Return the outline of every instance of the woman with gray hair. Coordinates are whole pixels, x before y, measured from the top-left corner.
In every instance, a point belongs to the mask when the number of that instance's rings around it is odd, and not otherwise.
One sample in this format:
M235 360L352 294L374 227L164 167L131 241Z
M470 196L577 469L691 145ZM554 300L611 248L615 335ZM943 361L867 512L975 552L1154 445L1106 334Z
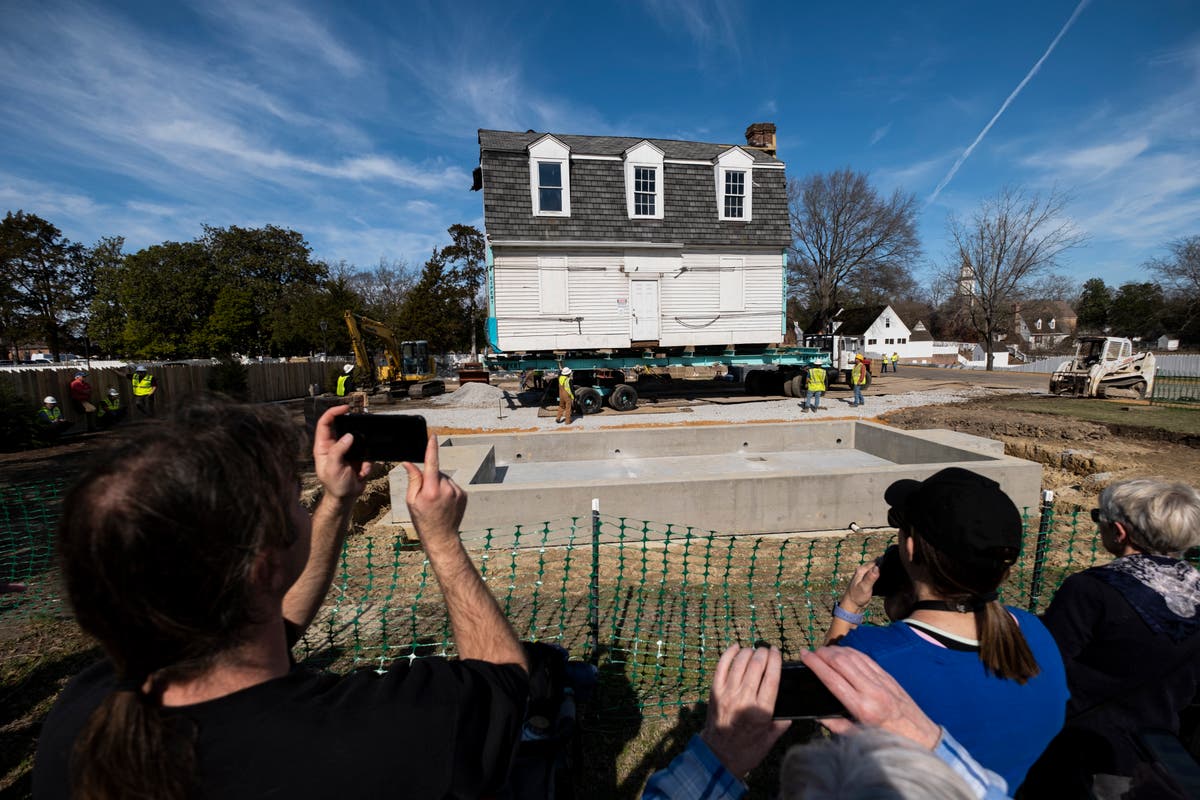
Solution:
M1092 514L1103 547L1117 558L1111 562L1067 577L1042 619L1062 650L1071 695L1065 727L1032 770L1024 787L1032 797L1118 797L1128 789L1141 757L1136 737L1139 730L1154 728L1178 733L1181 710L1196 697L1200 681L1200 573L1181 558L1183 552L1200 544L1200 493L1188 485L1153 479L1133 479L1112 484L1103 491Z

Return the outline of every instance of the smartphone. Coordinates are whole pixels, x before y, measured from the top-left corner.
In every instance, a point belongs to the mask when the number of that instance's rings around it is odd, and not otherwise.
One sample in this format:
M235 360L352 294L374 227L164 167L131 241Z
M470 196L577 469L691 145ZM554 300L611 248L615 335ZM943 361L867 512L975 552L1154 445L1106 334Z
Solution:
M354 436L347 458L352 461L407 461L420 464L424 460L428 436L425 418L415 415L348 413L334 418L334 429L338 438L349 432Z
M848 717L847 711L844 706L808 667L802 664L785 664L782 670L780 684L773 715L774 719L810 719L828 717Z
M898 544L891 544L875 562L881 572L872 589L872 595L878 597L887 597L905 588L910 582L900 560Z

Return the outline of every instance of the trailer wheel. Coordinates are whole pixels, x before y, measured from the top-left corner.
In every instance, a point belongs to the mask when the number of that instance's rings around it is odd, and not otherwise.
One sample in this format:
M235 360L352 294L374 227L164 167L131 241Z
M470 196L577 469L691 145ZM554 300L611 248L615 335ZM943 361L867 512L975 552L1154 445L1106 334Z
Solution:
M590 387L583 387L576 390L575 395L576 402L582 414L586 415L598 413L602 410L603 403L603 399L599 392Z
M745 392L747 395L760 396L763 394L762 387L762 376L763 374L761 370L751 370L745 375L744 382Z
M795 397L794 388L794 379L785 379L783 383L783 393L785 397Z
M618 384L613 390L608 399L609 404L614 410L622 412L632 410L637 407L637 392L633 387L627 384Z
M798 398L802 398L806 397L806 383L804 375L798 375L788 381L786 385L790 385L792 390L792 396Z
M784 392L784 385L787 380L779 371L770 371L766 373L767 377L766 388L766 394L771 395L782 395Z

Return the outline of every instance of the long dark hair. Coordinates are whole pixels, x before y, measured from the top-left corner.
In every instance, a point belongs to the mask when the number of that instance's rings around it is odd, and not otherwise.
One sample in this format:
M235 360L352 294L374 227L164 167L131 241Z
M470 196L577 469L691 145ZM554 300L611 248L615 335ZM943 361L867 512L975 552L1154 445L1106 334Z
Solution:
M130 427L119 444L83 474L66 497L58 534L58 549L69 597L79 625L102 644L118 678L116 687L93 713L75 743L71 761L72 795L79 798L185 798L195 794L194 734L183 720L161 714L161 692L168 682L202 674L225 652L238 645L254 618L250 570L258 553L268 547L287 547L297 535L289 518L299 454L299 433L282 410L204 400L167 422L154 421Z
M940 596L949 601L959 600L974 606L980 650L979 656L987 670L999 678L1011 679L1022 685L1039 673L1040 669L1017 623L997 599L981 602L978 598L994 593L1010 572L1008 567L979 567L952 558L938 550L916 532L909 530L914 542L912 563L924 570L926 578Z

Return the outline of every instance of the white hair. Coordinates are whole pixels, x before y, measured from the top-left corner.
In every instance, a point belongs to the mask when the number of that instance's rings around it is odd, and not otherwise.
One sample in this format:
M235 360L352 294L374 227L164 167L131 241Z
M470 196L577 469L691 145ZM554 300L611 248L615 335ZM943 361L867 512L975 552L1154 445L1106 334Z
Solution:
M1099 504L1103 516L1109 520L1123 524L1133 545L1142 551L1153 554L1175 554L1200 544L1200 493L1187 484L1151 478L1120 481L1105 488L1100 495Z
M974 795L964 779L930 751L910 740L878 728L860 727L851 734L792 748L786 755L781 768L779 797L783 800L974 800Z

